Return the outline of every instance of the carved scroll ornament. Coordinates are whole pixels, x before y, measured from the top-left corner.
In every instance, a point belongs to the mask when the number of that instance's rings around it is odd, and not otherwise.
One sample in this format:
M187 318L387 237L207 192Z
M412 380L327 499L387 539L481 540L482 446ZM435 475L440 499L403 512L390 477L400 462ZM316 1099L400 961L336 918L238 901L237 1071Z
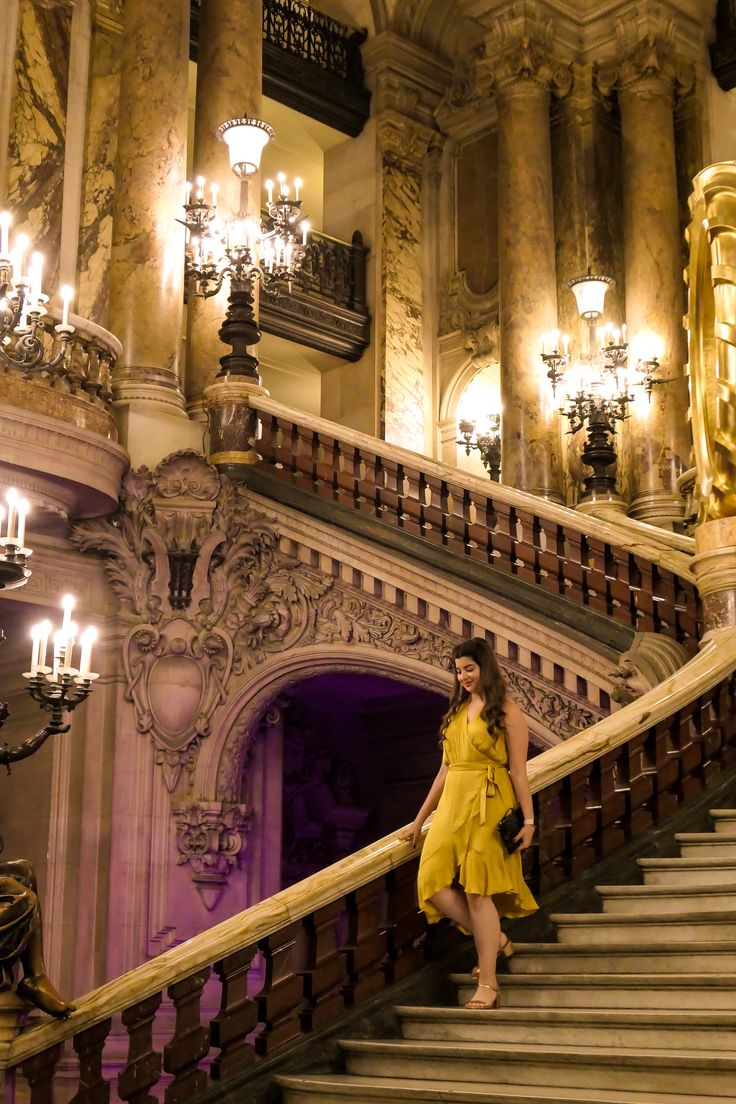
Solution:
M246 834L249 824L249 813L242 804L207 801L173 804L172 810L176 823L177 865L188 864L192 872L192 880L207 910L211 911L216 906L225 887L230 873L239 864L239 858L245 847Z

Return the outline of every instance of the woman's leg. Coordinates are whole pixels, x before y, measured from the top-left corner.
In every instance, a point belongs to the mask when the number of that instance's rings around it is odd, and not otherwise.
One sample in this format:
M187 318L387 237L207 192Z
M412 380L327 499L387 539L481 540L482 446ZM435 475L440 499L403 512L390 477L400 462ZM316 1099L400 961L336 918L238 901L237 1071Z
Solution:
M501 941L500 919L492 897L475 894L467 894L467 903L472 925L472 930L478 956L479 971L478 976L479 988L471 999L489 1003L495 1000L496 994L492 991L496 986L496 963ZM491 991L486 987L491 985Z
M472 919L468 906L468 902L464 890L449 886L440 890L430 898L431 903L444 915L457 923L468 932L473 932Z

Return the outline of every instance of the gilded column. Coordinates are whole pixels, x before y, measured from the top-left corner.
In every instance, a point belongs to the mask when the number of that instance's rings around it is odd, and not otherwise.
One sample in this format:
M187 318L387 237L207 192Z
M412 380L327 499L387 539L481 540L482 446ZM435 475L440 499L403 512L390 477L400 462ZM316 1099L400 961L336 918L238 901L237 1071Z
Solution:
M240 206L240 184L230 169L227 148L216 134L219 125L229 119L247 116L259 118L261 114L262 94L262 0L202 0L200 12L193 169L194 174L219 185L218 206L224 218L237 213ZM190 300L186 382L188 410L195 415L202 415L202 394L220 370L219 359L227 350L217 335L226 313L228 289L227 285L218 295L206 300ZM258 176L250 184L248 203L251 214L259 212Z
M643 344L655 338L661 352L662 375L671 381L654 389L650 403L644 396L630 406L630 454L631 516L657 525L670 526L683 517L683 504L676 490L676 478L688 467L691 445L687 419L688 402L685 372L685 338L682 321L685 302L682 267L674 136L673 110L676 85L686 83L668 43L649 35L619 64L601 68L598 80L602 93L617 92L621 118L622 148L624 261L626 289L626 317L630 338L639 338ZM631 355L638 355L634 344Z
M513 44L498 44L497 38L488 39L486 56L478 64L480 84L492 80L498 109L499 303L502 421L503 483L544 497L561 500L563 482L559 422L540 359L541 335L557 327L555 244L550 133L550 95L563 95L569 90L571 79L569 68L554 61L544 46L524 35Z
M114 380L116 400L124 406L142 399L162 404L173 413L184 410L179 377L179 363L183 310L182 238L175 220L180 215L186 167L187 101L189 28L189 0L177 0L154 6L146 0L126 0L120 63L120 94L111 262L110 327L122 341L123 355Z

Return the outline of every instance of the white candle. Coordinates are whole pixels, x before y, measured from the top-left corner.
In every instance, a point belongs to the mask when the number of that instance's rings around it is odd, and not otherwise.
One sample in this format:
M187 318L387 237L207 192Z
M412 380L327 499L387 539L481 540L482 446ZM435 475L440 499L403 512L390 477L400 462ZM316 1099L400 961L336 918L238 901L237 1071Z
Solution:
M627 328L625 323L623 324L622 325L622 341L625 345L626 341L626 334Z
M542 336L542 341L541 348L542 356L546 355L546 349L547 335L545 332Z
M45 667L46 663L46 656L49 636L51 632L51 623L47 620L43 620L39 626L40 633L39 652L38 663L40 667Z
M563 354L568 357L569 349L569 335L565 334L562 338L563 346Z
M42 632L41 625L37 624L31 629L32 647L32 651L30 671L32 675L36 674L39 664L39 660L41 637Z
M217 201L219 186L217 183L211 183L211 205L215 208L217 205Z
M284 173L277 174L277 179L279 184L279 188L280 198L284 193L284 185L286 177Z
M60 290L60 296L62 300L62 319L61 324L65 327L68 323L69 309L70 303L73 297L73 289L68 285L64 285Z
M302 244L306 246L308 238L308 234L310 227L309 223L306 220L301 223L302 235Z
M20 548L23 547L25 536L26 518L29 511L29 504L27 500L21 499L18 505L18 522L17 543Z
M297 177L294 182L295 190L295 198L298 202L300 198L300 192L303 182L301 178Z
M0 255L4 258L9 258L9 229L11 222L11 216L9 212L5 211L0 213Z
M97 638L97 632L95 628L91 626L85 630L80 639L81 651L79 670L79 675L83 677L91 674L91 657L93 644Z
M8 505L7 531L6 536L9 541L13 540L13 532L15 525L15 520L18 498L18 491L14 488L10 488L6 494L6 498Z
M77 630L77 626L75 622L70 622L64 641L64 667L73 667L73 652Z
M66 635L68 633L71 622L71 614L75 604L73 595L68 594L63 597L62 601L63 617L61 629L62 633Z
M185 181L185 198L184 203L186 207L190 204L192 188L192 183L189 181Z
M204 195L205 179L203 176L199 176L196 181L197 185L197 200L200 201L203 199Z
M265 185L268 195L268 202L270 205L273 201L273 180L269 179L265 181Z
M63 630L57 630L53 636L53 659L51 681L57 681L59 668L61 664L66 638Z
M5 514L4 508L0 505L0 539L2 539L2 527Z

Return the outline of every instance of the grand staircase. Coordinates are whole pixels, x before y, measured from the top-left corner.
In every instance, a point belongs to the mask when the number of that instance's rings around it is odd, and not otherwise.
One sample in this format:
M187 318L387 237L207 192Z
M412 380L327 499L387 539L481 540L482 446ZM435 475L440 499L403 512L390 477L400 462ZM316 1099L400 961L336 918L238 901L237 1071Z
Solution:
M493 1104L574 1104L733 1104L736 1099L736 809L711 810L714 832L676 834L680 858L639 858L643 885L598 887L602 913L552 915L558 942L518 945L508 973L501 975L501 1008L487 1013L462 1008L398 1007L400 1038L381 1041L352 1039L341 1044L344 1073L279 1077L283 1104L338 1104L400 1101ZM453 975L460 1006L475 989L469 975Z

